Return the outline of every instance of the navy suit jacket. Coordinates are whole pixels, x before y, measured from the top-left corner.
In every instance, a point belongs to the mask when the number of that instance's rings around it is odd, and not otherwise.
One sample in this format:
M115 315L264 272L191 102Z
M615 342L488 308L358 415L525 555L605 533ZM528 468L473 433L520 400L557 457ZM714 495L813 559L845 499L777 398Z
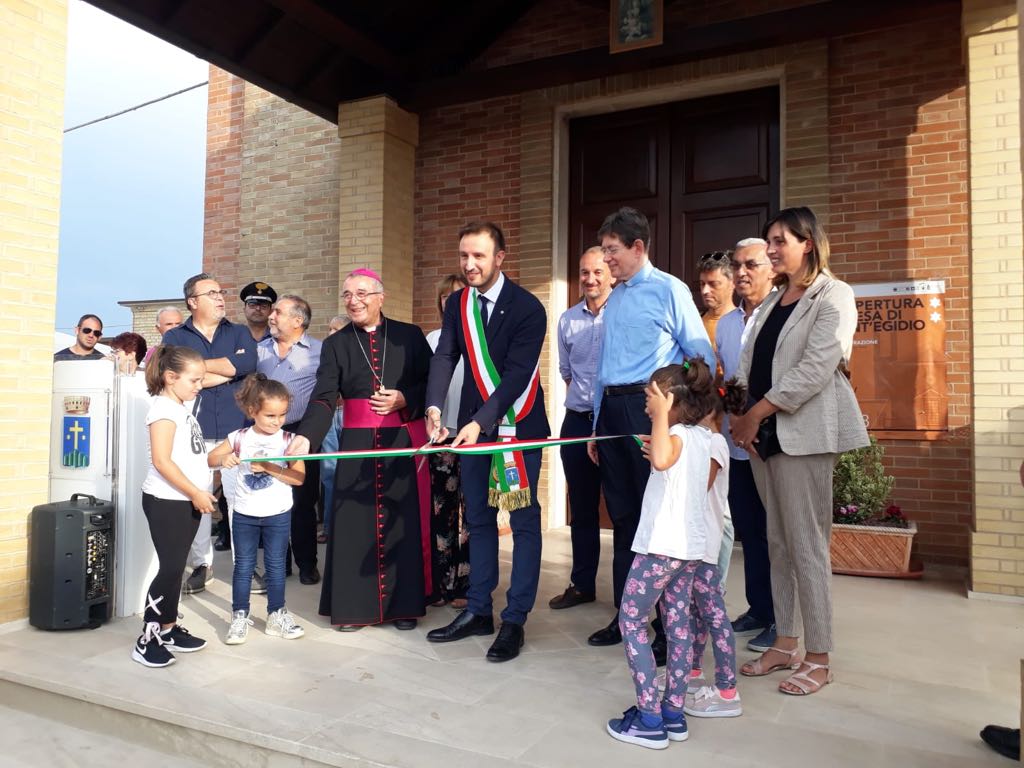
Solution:
M464 289L452 293L446 303L440 338L431 362L425 404L443 408L450 380L460 357L465 359L465 373L457 422L460 429L472 420L481 425L481 442L493 439L499 421L527 386L538 362L546 331L546 312L538 298L506 277L503 287L490 313L485 333L491 358L500 376L500 384L486 401L481 396L471 372L461 320L461 302ZM540 386L531 412L517 423L516 437L520 439L548 438L550 429L546 415L542 386Z

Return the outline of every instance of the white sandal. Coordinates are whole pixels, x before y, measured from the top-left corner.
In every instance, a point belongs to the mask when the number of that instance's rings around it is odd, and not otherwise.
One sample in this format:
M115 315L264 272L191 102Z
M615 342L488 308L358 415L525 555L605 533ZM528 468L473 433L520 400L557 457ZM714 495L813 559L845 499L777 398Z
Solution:
M779 684L779 691L787 695L804 696L816 693L825 685L832 683L834 678L829 664L817 664L804 660L800 666L801 669ZM824 682L819 682L810 677L810 673L823 669L827 673ZM797 688L799 692L787 689L783 687L786 682Z
M752 677L766 676L780 670L795 670L799 669L802 662L802 658L797 658L799 654L799 648L788 650L772 647L758 658L741 666L740 673L745 676ZM764 655L772 651L789 656L789 662L775 664L767 668L763 664ZM749 665L751 672L746 672L744 668Z

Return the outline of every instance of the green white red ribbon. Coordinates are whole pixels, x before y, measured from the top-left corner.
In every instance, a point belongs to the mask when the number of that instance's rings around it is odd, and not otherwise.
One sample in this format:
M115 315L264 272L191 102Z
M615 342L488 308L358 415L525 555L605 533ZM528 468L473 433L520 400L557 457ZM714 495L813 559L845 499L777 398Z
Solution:
M240 459L244 462L279 461L295 461L352 460L365 459L414 457L447 452L459 455L500 455L509 451L510 445L508 441L489 442L454 447L450 445L430 444L417 448L375 449L367 449L273 457L259 457ZM547 438L531 440L512 440L512 449L517 452L570 445L596 441L630 438L641 444L639 435L615 435L607 436L568 438Z

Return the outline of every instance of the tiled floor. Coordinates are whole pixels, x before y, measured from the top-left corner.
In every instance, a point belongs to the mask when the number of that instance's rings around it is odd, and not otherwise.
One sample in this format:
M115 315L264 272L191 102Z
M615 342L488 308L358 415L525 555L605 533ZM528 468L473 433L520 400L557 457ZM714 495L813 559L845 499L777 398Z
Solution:
M140 622L121 619L92 632L46 633L28 629L0 635L0 677L150 716L336 764L362 759L379 765L422 766L657 766L712 758L717 766L1007 766L1010 762L986 750L976 735L985 722L1014 723L1019 717L1020 659L1024 650L1024 606L965 599L963 585L935 578L906 582L835 577L837 648L834 658L836 683L810 699L789 698L775 691L779 676L740 681L745 714L736 720L691 720L691 740L658 753L615 742L604 733L604 722L632 704L632 686L620 648L589 648L585 637L613 616L606 583L597 603L557 612L547 609L547 600L566 586L569 560L568 533L547 533L539 602L527 625L527 642L520 659L499 666L483 659L489 637L440 646L425 643L424 634L455 616L448 608L432 609L415 632L378 627L351 634L335 633L315 611L319 589L288 581L288 604L308 631L305 638L290 642L263 635L263 597L254 597L256 625L244 647L222 645L230 603L229 557L218 554L217 579L206 593L183 600L184 625L212 642L208 651L183 657L168 670L147 670L128 659ZM742 609L742 553L737 550L729 580L730 610ZM0 736L13 724L4 716ZM502 552L507 579L509 551ZM740 661L754 655L741 650Z

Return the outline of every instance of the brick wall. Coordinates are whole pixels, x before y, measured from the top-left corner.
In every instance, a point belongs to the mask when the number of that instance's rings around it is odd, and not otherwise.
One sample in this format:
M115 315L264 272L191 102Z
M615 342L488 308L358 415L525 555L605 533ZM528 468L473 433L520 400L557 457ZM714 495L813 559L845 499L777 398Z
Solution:
M158 312L166 307L176 307L186 319L189 313L184 301L175 298L166 300L135 302L121 302L121 304L128 307L132 313L132 332L142 335L146 340L148 346L152 347L159 344L161 339L155 328Z
M945 311L950 433L939 441L885 440L887 466L897 479L893 498L920 527L915 546L927 560L963 565L967 563L967 532L972 519L970 284L969 275L965 72L961 52L959 15L955 12L923 23L831 39L829 61L831 214L828 227L836 273L850 283L914 279L946 280Z
M326 333L328 320L338 312L338 277L339 141L335 125L218 69L211 66L204 255L204 269L214 275L232 295L228 297L229 318L244 322L237 291L251 280L262 280L272 285L279 295L293 292L304 297L313 308L312 334L321 337Z
M0 625L27 616L28 517L33 506L48 501L50 403L52 387L52 338L55 320L67 15L65 0L21 0L0 3L0 154L0 312L10 328L0 341L0 352L7 363L0 377Z

